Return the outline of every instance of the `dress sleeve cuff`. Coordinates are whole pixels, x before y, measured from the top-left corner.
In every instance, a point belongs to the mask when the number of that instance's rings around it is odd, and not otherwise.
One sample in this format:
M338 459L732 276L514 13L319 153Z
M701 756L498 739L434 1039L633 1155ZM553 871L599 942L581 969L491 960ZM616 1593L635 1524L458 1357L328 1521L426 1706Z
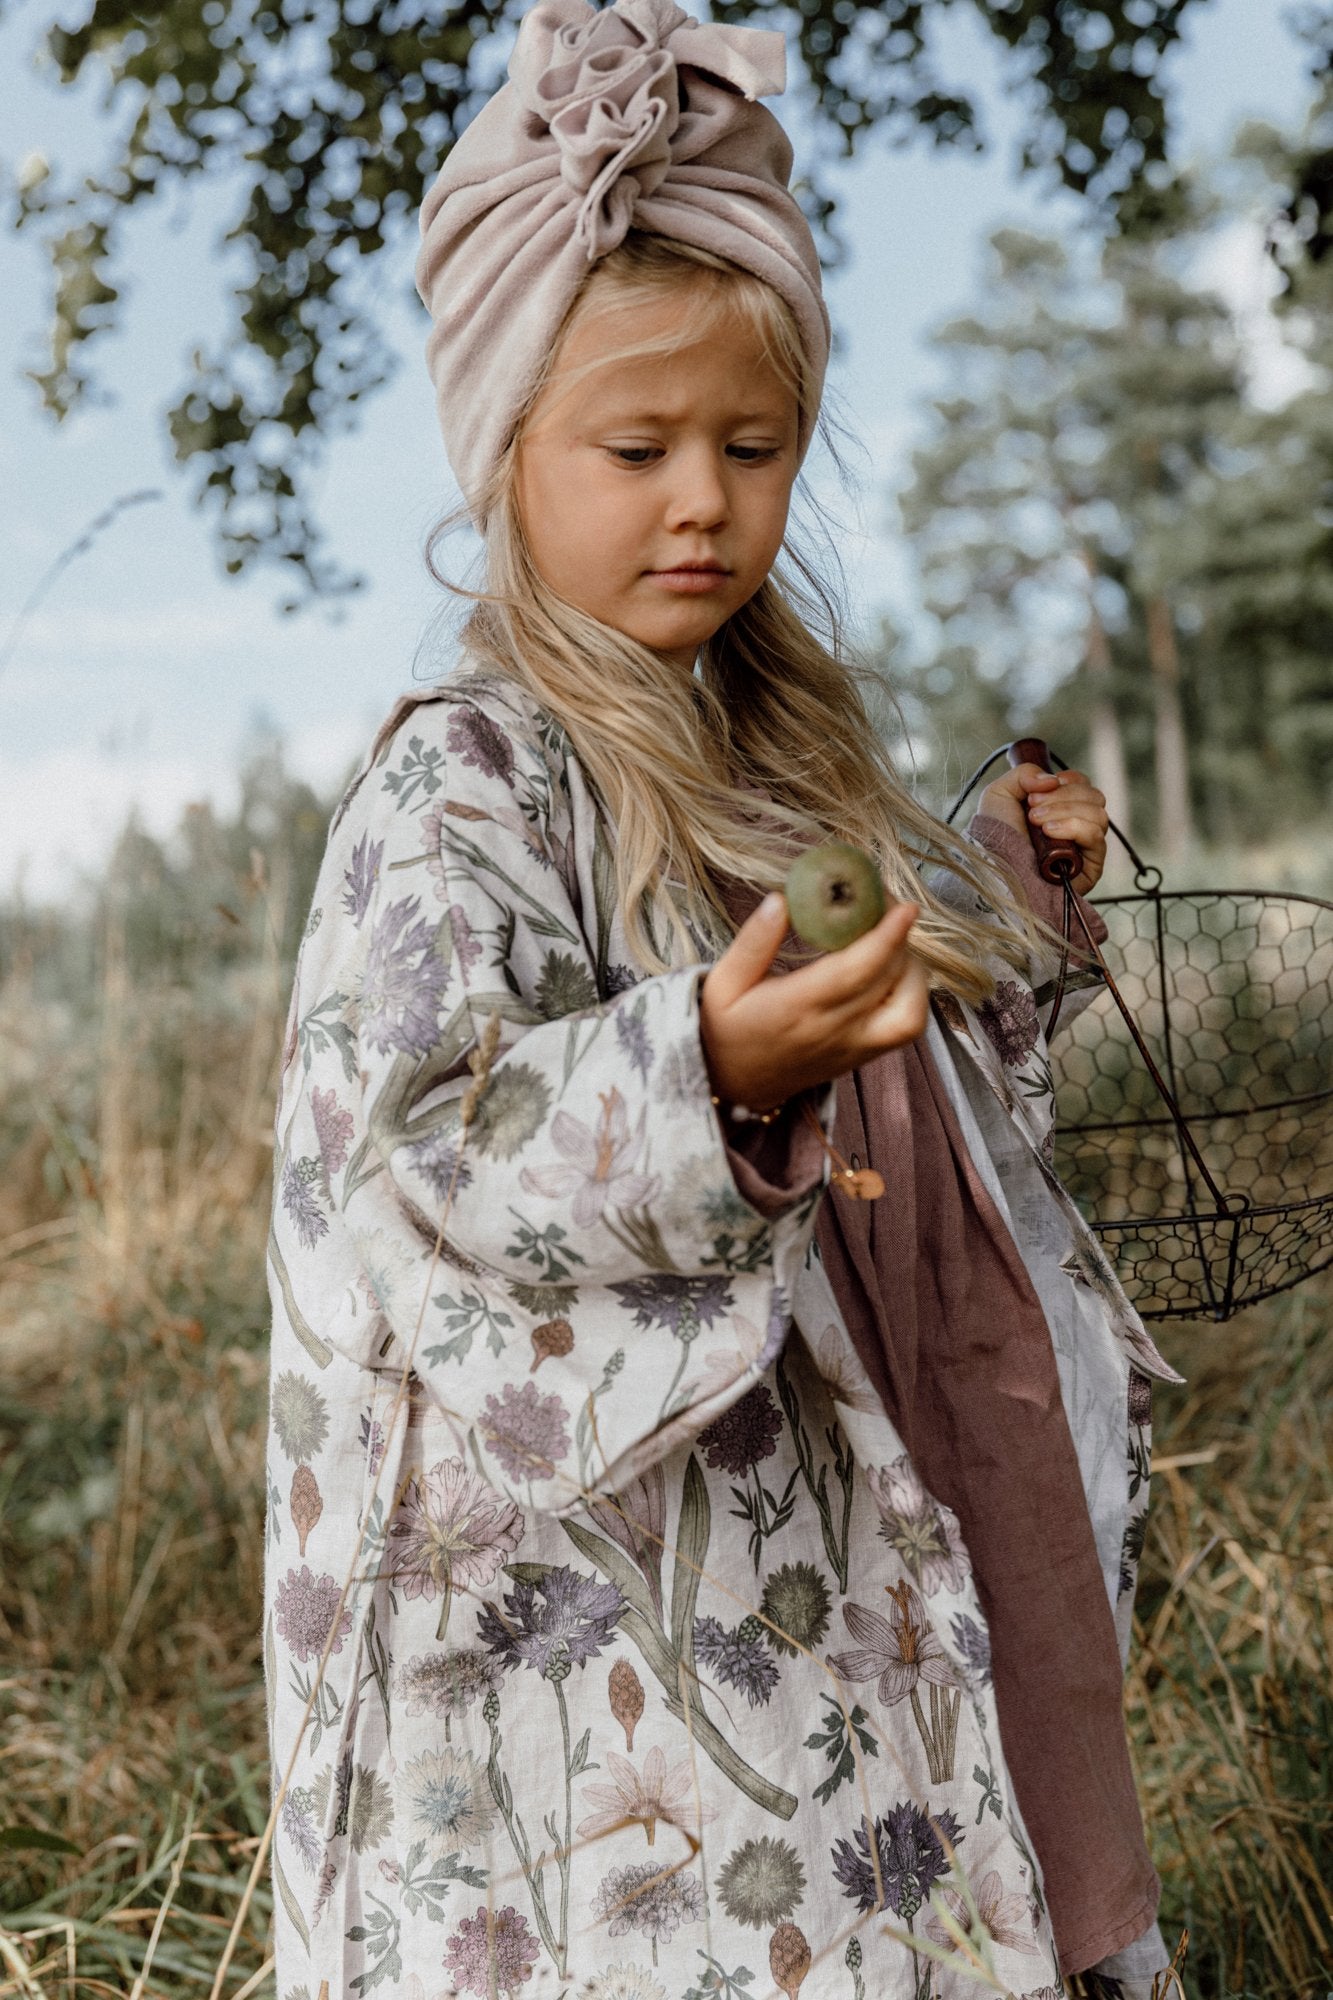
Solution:
M820 1183L825 1171L825 1153L819 1137L802 1111L807 1102L819 1118L829 1086L815 1086L797 1094L788 1102L781 1117L770 1125L738 1124L722 1118L725 1153L738 1191L764 1218L774 1218Z
M1020 877L1032 913L1060 931L1063 920L1063 893L1057 885L1046 882L1040 873L1031 841L1001 820L984 812L977 812L969 824L968 833L980 845L1009 864ZM1094 905L1081 895L1075 899L1092 936L1100 946L1109 936L1106 924Z

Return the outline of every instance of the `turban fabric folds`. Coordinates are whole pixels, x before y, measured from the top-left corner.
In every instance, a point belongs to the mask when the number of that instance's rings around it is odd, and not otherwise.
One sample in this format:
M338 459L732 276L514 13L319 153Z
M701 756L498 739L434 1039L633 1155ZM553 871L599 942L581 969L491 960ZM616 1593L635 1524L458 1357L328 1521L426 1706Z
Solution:
M812 234L788 188L793 154L780 124L757 100L785 88L785 50L777 32L697 23L671 0L621 0L601 10L582 0L540 0L523 19L509 65L509 78L455 144L422 205L416 286L433 319L426 349L446 451L473 515L551 345L591 265L617 246L632 228L714 252L768 282L791 309L817 388L828 362L829 328ZM801 451L808 445L817 409L802 412Z

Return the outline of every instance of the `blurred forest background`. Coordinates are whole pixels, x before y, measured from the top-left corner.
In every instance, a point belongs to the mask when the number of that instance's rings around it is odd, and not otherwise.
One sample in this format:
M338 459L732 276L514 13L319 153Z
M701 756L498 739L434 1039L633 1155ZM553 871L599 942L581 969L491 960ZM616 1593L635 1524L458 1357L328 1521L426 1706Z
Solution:
M261 1442L266 1384L263 1266L276 1061L291 972L337 787L318 792L291 774L278 738L253 740L234 807L193 805L169 839L129 823L99 876L59 907L9 899L0 927L0 1995L266 1995L267 1878L248 1888L268 1810L258 1614L266 1500ZM1082 229L994 234L973 308L936 328L950 391L921 408L910 477L890 496L920 601L862 638L885 672L883 724L936 806L988 749L1034 727L1098 778L1120 824L1178 887L1220 881L1333 893L1333 16L1304 11L1314 103L1298 130L1250 123L1224 159L1175 170L1153 75L1179 25L1179 0L1083 6L988 0L977 12L1035 83L1027 162L1085 199ZM217 0L128 9L100 0L83 28L51 31L54 60L70 80L93 60L140 105L123 158L100 180L57 191L40 159L19 173L16 222L52 234L55 334L40 389L57 414L87 394L87 344L114 314L116 235L128 211L226 154L258 163L239 227L255 258L234 336L170 415L172 443L235 571L272 563L299 595L347 588L322 543L310 496L319 449L377 380L373 309L347 304L344 253L372 257L484 89L499 10L227 9ZM1333 1477L1325 1416L1333 1386L1328 1275L1221 1326L1168 1324L1162 1341L1188 1385L1162 1394L1129 1713L1171 1938L1190 1929L1185 1991L1199 2000L1320 2000L1333 1986ZM925 55L926 4L807 0L788 16L829 146L896 119L947 143L968 132L969 106L935 87ZM1255 400L1235 315L1196 278L1200 243L1257 207L1280 288L1274 305L1306 385L1280 404ZM315 50L331 83L296 111L277 84ZM815 173L806 193L832 255L838 230Z

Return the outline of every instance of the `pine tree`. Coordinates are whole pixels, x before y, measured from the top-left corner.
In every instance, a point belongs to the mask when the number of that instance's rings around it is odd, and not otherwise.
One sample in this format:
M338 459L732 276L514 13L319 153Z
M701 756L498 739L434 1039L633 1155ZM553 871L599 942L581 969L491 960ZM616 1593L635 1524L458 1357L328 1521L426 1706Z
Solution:
M1158 841L1168 859L1177 859L1193 841L1188 674L1179 617L1201 554L1189 517L1223 469L1226 442L1242 409L1242 378L1234 334L1223 302L1188 286L1178 272L1188 238L1157 233L1069 247L1011 229L993 235L984 309L940 328L936 343L955 365L959 389L933 403L932 435L913 458L913 478L899 502L929 609L939 622L943 650L963 653L980 676L1005 688L1014 730L1031 728L1042 706L1076 677L1089 766L1120 826L1131 826L1131 754L1125 742L1146 712L1152 719ZM1196 227L1209 211L1197 195Z

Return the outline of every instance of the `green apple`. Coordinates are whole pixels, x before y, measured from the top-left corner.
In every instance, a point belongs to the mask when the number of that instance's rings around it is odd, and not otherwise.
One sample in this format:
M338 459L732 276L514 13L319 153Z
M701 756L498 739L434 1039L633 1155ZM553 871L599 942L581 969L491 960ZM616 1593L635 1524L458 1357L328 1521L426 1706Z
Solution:
M875 862L862 850L846 842L832 841L806 850L794 861L785 879L785 894L793 929L805 943L822 952L841 949L873 927L883 916L887 907L883 882Z

